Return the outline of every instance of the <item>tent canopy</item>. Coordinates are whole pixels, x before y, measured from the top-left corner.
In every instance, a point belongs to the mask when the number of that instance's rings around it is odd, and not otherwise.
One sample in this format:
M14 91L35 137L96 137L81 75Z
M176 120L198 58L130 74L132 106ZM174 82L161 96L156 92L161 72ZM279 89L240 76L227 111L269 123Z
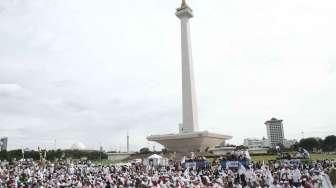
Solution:
M163 158L159 155L155 154L152 155L147 158L150 159L161 159Z

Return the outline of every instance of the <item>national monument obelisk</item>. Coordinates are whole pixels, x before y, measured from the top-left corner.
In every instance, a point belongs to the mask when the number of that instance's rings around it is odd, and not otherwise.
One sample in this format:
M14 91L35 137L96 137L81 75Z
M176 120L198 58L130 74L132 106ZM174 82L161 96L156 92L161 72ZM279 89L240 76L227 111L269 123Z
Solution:
M195 86L192 55L191 45L190 30L189 19L193 17L192 11L186 4L183 0L181 7L177 9L176 15L181 21L181 51L182 51L181 55L182 61L182 92L183 122L180 126L180 133L192 132L198 130L198 114L197 110Z
M191 45L190 30L189 19L193 17L193 12L191 8L186 4L185 0L182 0L181 7L177 8L175 15L180 19L181 23L181 49L182 71L182 105L183 111L182 118L183 118L182 122L179 126L179 133L177 134L151 135L146 138L150 141L154 141L159 143L166 147L168 150L178 152L192 152L203 151L208 148L212 148L217 145L223 144L227 140L232 138L231 136L212 133L210 133L207 131L199 131L198 122L198 115L196 99L195 85L192 54Z

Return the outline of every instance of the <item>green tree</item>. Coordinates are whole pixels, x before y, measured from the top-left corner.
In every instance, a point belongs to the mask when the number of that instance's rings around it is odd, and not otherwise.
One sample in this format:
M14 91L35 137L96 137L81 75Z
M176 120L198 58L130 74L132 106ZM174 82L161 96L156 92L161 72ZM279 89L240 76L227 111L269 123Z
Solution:
M329 152L334 151L336 150L336 137L335 135L332 135L328 136L324 139L322 147L323 151Z
M63 151L62 153L62 150L58 149L59 150L49 150L47 153L47 160L52 160L61 159Z
M25 153L24 151L24 157L27 158L25 159L30 158L34 160L39 160L40 159L40 155L38 151L26 151Z
M16 149L18 150L12 150L7 152L8 156L8 159L14 159L14 157L17 161L18 160L22 158L22 150L20 149Z
M243 145L240 145L235 148L238 150L245 150L249 148Z
M294 143L296 144L294 144L289 148L293 151L298 151L299 149L299 143Z
M309 151L313 151L315 149L320 149L321 147L321 145L319 139L318 139L311 137L309 138L305 138L300 140L299 145L299 146L308 150Z
M0 160L8 160L8 152L6 151L0 151Z
M142 148L139 150L140 154L146 154L150 153L150 152L149 148L145 147L143 148Z

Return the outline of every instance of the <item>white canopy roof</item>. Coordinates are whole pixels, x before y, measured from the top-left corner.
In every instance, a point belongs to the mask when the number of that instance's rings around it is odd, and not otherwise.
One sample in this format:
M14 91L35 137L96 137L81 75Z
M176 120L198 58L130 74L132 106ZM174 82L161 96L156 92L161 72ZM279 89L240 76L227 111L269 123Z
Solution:
M159 155L155 154L152 155L147 158L150 159L161 159L163 158Z

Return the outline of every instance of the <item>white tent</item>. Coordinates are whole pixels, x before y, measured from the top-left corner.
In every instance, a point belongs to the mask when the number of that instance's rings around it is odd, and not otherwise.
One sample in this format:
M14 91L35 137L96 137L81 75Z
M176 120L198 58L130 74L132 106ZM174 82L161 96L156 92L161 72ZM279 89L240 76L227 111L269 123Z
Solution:
M155 154L152 155L147 158L150 159L161 159L163 158L159 155Z
M162 156L156 154L152 154L154 155L149 156L145 162L147 165L152 166L166 166L168 163L168 159L162 157Z

